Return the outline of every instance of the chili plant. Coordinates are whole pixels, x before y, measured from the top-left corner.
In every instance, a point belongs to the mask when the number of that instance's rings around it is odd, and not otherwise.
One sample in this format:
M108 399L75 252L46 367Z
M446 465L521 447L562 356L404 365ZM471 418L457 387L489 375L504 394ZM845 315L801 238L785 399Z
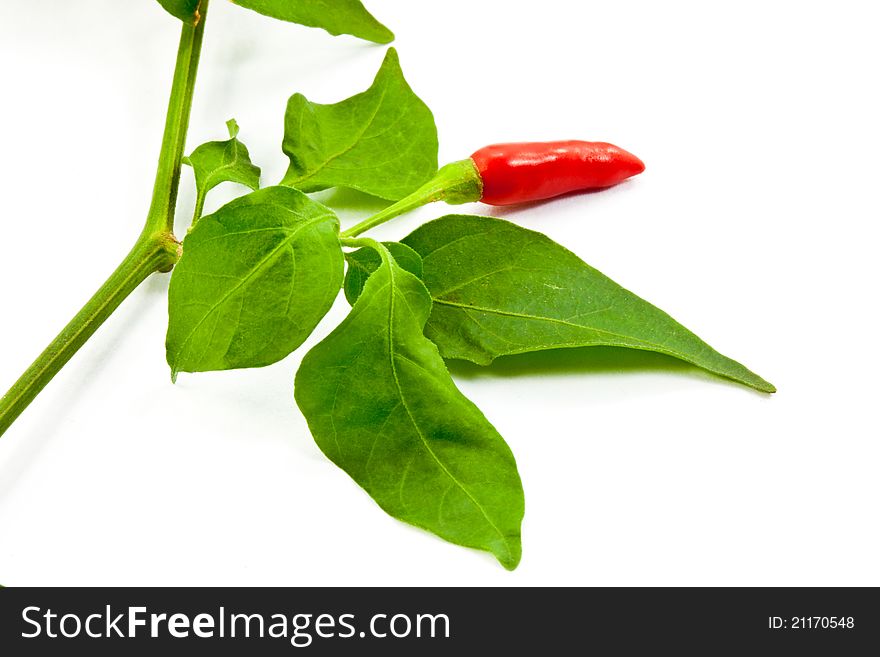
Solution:
M572 190L609 186L644 169L639 158L607 143L506 144L479 149L472 157L438 168L438 137L432 113L406 82L395 49L389 49L371 87L336 104L322 106L297 93L288 100L282 148L291 164L278 185L260 188L260 169L252 163L234 120L228 123L229 139L203 144L184 157L186 136L209 0L157 0L183 24L152 201L141 236L113 274L0 401L0 435L127 296L153 273L171 271L166 349L171 374L268 366L288 356L308 338L342 290L353 308L347 318L304 357L295 379L294 396L321 451L361 485L387 513L457 544L491 552L508 569L520 563L524 497L514 455L490 422L456 387L444 359L462 359L486 366L499 356L559 348L612 346L660 352L763 392L774 392L773 386L738 363L717 352L662 311L623 288L544 235L496 218L452 214L429 222L397 242L381 243L362 235L371 228L433 201L505 204L544 199ZM388 44L394 36L356 0L234 0L235 4L279 19ZM351 188L390 202L384 210L343 232L335 213L306 194L335 187ZM197 190L192 226L181 244L172 230L182 163L193 168ZM208 216L201 216L209 190L229 180L253 189Z

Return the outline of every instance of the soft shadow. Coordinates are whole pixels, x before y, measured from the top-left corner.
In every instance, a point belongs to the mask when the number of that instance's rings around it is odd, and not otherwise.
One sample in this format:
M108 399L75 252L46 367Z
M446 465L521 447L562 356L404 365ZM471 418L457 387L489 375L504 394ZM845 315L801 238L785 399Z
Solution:
M506 378L533 375L583 374L626 374L636 372L660 372L716 381L724 381L719 377L712 375L699 368L669 356L652 352L626 348L597 346L591 347L555 349L497 358L490 366L481 366L466 361L456 360L446 361L452 375L466 379L493 378Z
M33 423L21 438L0 473L0 499L4 499L37 459L43 450L59 431L64 431L67 417L79 400L102 374L102 370L115 358L123 341L127 339L148 308L167 293L168 279L167 275L153 275L127 299L118 319L111 324L100 327L89 344L91 353L88 358L73 358L64 371L68 380L64 396L56 395L52 397L50 407L43 407L41 417ZM34 408L28 408L25 412L34 413Z
M338 187L311 195L313 199L335 210L354 213L366 213L373 214L389 206L392 202L357 190L342 187Z
M626 180L611 187L576 191L571 192L547 199L505 206L492 206L489 211L489 215L496 218L502 218L509 217L532 210L550 203L562 201L577 197L590 197L599 194L603 194L607 195L616 193L617 190L624 189L632 182L630 180Z

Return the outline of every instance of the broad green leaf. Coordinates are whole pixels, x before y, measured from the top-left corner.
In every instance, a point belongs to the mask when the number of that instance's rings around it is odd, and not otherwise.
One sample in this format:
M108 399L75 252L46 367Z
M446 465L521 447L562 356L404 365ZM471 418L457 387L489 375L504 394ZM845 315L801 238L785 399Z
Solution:
M237 138L239 128L235 120L231 119L227 124L230 136L228 141L208 142L196 148L190 156L183 158L183 163L192 166L195 175L197 194L195 220L199 220L207 193L213 188L223 182L235 182L246 186L255 191L259 188L261 171L259 167L252 164L248 150Z
M345 277L344 286L345 297L352 306L361 293L366 282L372 273L382 264L382 260L378 252L374 248L364 247L345 255L348 266ZM420 256L408 246L397 242L387 242L382 244L388 249L397 264L405 270L419 278L422 276L422 264Z
M343 278L344 260L338 240L338 220L332 212L294 189L270 187L239 198L201 220L184 240L182 257L173 271L169 293L169 327L166 341L167 359L174 375L180 371L192 372L263 366L279 361L299 346L309 335L337 297Z
M183 21L190 24L196 24L200 19L199 8L201 4L202 0L158 0L159 4L167 11L174 16Z
M433 309L425 334L438 345L444 358L465 359L485 366L498 356L565 347L610 346L635 348L670 355L767 393L776 391L773 385L734 361L722 355L662 311L623 288L544 235L495 218L452 215L425 224L402 241L423 257L423 279L433 298Z
M403 76L396 51L392 48L388 52L372 86L365 92L333 105L314 104L298 93L289 100L286 115L283 149L290 159L290 166L282 183L309 193L337 186L348 187L389 200L398 200L428 181L438 170L438 136L431 111L412 91Z
M305 356L296 378L295 397L321 450L370 494L386 512L399 519L432 532L454 543L492 552L507 569L515 568L521 557L520 527L524 509L524 497L514 458L506 443L477 408L456 388L436 347L422 335L432 304L423 283L395 263L389 252L377 244L383 263L370 277L347 319Z
M332 35L349 34L366 40L384 44L393 41L394 37L393 33L373 17L364 7L360 0L231 0L236 4L270 17L311 27L322 28Z

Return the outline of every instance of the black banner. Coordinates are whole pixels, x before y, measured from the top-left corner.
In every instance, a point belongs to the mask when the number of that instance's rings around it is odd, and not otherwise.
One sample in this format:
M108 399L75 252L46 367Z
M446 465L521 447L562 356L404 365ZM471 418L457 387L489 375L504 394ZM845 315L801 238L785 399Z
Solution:
M804 588L780 589L732 588L615 589L537 588L497 589L420 588L256 589L5 589L0 592L0 641L4 654L62 655L76 649L90 655L121 655L132 649L160 650L162 655L191 655L195 649L217 654L280 655L290 654L335 655L359 654L416 655L474 654L476 650L491 649L492 654L581 654L597 648L608 654L635 654L651 648L664 653L703 655L738 650L746 654L852 655L875 649L880 645L880 605L876 589Z

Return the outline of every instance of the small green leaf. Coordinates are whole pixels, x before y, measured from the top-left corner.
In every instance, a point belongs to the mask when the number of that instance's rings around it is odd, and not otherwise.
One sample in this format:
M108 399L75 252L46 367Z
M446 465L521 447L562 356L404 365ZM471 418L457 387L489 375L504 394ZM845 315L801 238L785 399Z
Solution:
M306 192L318 191L336 186L348 187L389 200L398 200L424 184L438 171L438 142L437 131L431 111L412 91L403 76L396 51L392 48L388 52L372 86L366 91L334 105L314 104L298 93L289 100L286 115L283 149L290 159L290 167L282 183Z
M193 166L197 189L197 203L196 220L200 217L205 197L210 190L223 182L235 182L246 186L255 191L259 188L261 169L251 163L248 148L236 138L240 129L234 118L226 123L231 138L227 141L208 142L198 147L190 156L183 158L183 163Z
M168 12L179 19L189 24L197 24L200 19L200 15L199 10L202 0L158 0L159 4Z
M364 7L360 0L231 0L236 4L270 17L311 27L321 28L333 35L347 34L370 41L384 44L393 41L394 37L393 33L373 17Z
M246 186L255 191L259 189L261 172L259 167L252 164L248 150L237 138L239 128L236 120L232 119L226 123L231 138L227 141L218 141L205 143L195 149L192 154L182 159L184 163L193 167L196 182L197 196L194 220L198 220L201 216L206 196L211 189L224 182L235 182Z
M506 443L477 408L456 388L435 346L423 336L423 328L432 304L423 283L397 265L387 250L377 244L383 264L370 277L347 319L305 356L296 378L295 397L321 450L369 493L386 512L399 519L432 532L453 543L492 552L507 569L515 568L521 557L520 527L524 509L524 497L514 458Z
M338 293L343 279L344 259L338 240L338 220L332 212L294 189L270 187L240 198L201 220L183 242L183 255L173 272L169 292L169 327L166 341L167 359L174 375L180 371L192 372L263 366L279 361L301 345L329 309Z
M346 298L351 305L358 299L368 278L382 264L382 260L378 252L374 248L365 247L345 255L348 266L345 277L344 290ZM387 242L383 244L389 251L397 264L405 270L419 278L422 276L422 263L421 258L416 252L406 245L396 242Z
M505 221L486 217L452 215L427 223L402 240L423 258L423 279L435 303L425 334L438 345L444 358L465 359L485 366L499 356L564 347L611 346L635 348L670 355L767 393L776 391L771 384L733 360L723 356L661 310L624 289L545 236Z

